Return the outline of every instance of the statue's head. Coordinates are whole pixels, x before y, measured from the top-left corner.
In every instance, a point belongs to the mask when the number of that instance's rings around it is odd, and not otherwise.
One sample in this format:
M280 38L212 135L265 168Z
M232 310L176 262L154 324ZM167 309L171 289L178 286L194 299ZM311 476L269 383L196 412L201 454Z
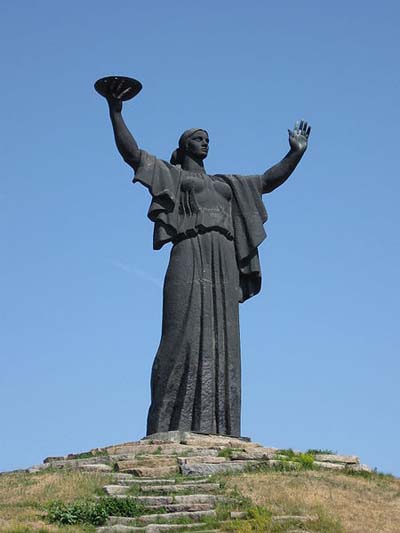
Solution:
M172 154L170 162L174 165L182 165L183 160L186 155L198 161L204 160L208 156L209 138L208 133L206 130L198 128L192 128L185 131L181 136L179 140L178 147Z

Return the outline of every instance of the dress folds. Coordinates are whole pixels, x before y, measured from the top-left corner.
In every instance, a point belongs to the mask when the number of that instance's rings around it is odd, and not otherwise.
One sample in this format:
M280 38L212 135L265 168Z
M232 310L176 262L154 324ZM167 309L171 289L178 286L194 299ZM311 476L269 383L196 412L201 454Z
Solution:
M157 250L170 241L173 245L164 284L162 337L152 370L151 387L151 404L148 417L147 434L180 429L207 433L240 436L241 380L239 317L238 304L259 292L261 285L261 274L257 248L265 237L263 225L267 216L261 197L262 184L260 176L208 175L201 173L190 173L141 151L141 163L135 173L134 182L138 181L147 187L152 197L148 216L155 223L153 247Z

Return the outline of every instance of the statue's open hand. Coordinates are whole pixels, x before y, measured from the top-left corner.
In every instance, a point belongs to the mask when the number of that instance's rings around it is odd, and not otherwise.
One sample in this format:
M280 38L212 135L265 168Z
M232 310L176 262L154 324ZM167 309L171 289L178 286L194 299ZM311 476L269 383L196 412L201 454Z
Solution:
M309 124L303 120L299 121L301 122L296 122L293 130L288 129L289 135L289 142L290 146L293 151L298 151L303 152L307 149L308 140L311 130L311 126L307 125Z
M115 78L111 80L108 86L107 94L105 96L109 105L112 110L119 112L122 110L122 102L130 98L132 92L134 92L132 87L129 85L122 79Z

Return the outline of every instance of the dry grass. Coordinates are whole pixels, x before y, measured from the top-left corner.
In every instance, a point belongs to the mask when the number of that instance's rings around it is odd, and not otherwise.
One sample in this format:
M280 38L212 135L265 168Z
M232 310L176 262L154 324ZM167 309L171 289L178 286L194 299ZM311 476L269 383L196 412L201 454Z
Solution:
M344 532L353 533L400 533L400 480L388 476L372 475L367 478L335 472L319 471L303 471L301 472L271 472L248 474L228 478L227 483L228 487L232 488L236 487L243 495L251 499L254 504L264 506L275 515L292 514L316 514L338 520Z
M313 470L293 472L262 472L224 477L228 488L237 488L238 492L252 500L253 504L265 507L275 515L318 515L320 518L318 527L311 530L326 533L340 532L359 533L400 533L400 480L375 474L367 478L335 472ZM110 483L112 477L103 474L60 471L51 471L34 474L17 473L0 475L0 532L14 533L43 532L93 532L96 528L89 526L71 526L57 527L46 522L42 507L51 500L59 499L66 502L99 494L103 485ZM249 531L244 523L242 532ZM336 519L341 525L335 525Z
M101 487L110 481L110 477L103 474L88 474L77 472L56 471L33 474L19 473L0 475L0 531L14 533L60 531L85 531L85 529L76 527L70 528L66 527L60 528L56 526L47 524L44 515L43 506L50 501L59 499L66 502L79 498L89 497L101 493Z

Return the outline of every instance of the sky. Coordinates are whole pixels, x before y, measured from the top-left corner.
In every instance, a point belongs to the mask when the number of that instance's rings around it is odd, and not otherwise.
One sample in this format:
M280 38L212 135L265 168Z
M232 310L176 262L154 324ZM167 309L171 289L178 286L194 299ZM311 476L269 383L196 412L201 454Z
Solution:
M242 434L263 445L303 450L320 448L358 456L371 467L400 476L399 441L399 299L399 97L400 91L399 46L400 4L396 1L279 2L222 0L193 3L177 1L84 1L17 0L0 3L2 81L0 91L2 114L0 202L1 284L0 313L0 471L29 467L48 457L143 438L150 397L150 369L160 340L163 280L171 247L152 251L152 224L146 217L150 196L140 184L132 185L132 173L115 148L105 100L93 90L94 81L105 75L127 75L142 81L143 92L124 105L123 114L140 147L168 161L181 133L190 126L208 129L211 151L206 162L207 173L259 174L280 160L288 150L287 130L298 119L307 119L313 127L307 152L290 180L264 198L269 214L266 240L259 248L263 274L262 293L241 305L242 385Z

